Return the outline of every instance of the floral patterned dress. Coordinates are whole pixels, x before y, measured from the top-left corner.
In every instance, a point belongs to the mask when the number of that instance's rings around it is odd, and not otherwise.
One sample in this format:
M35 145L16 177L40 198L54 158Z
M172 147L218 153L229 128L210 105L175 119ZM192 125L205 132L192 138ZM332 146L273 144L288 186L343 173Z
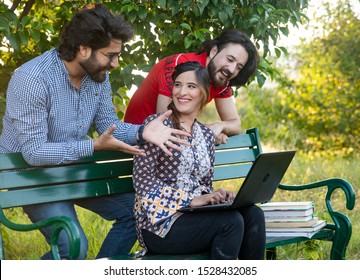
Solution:
M197 121L194 121L192 129L192 138L185 139L192 144L191 146L182 145L183 151L172 149L172 158L167 155L156 145L148 143L141 147L145 151L146 156L134 156L133 181L136 192L134 211L136 222L137 233L140 244L146 251L146 247L140 230L145 229L161 237L165 237L174 223L182 214L176 210L189 204L193 198L213 191L212 183L214 168L214 159L215 145L214 134L209 128ZM158 115L152 115L144 121L145 125ZM173 126L169 118L163 122L168 126Z

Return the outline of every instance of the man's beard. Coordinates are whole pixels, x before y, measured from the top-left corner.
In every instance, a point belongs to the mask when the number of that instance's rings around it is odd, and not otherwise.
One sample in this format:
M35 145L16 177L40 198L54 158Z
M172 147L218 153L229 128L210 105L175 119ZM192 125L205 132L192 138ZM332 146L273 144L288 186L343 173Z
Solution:
M209 72L210 78L212 85L217 86L227 86L228 84L228 80L226 79L219 79L217 75L217 72L218 74L219 70L217 70L215 65L213 61L213 59L211 59L209 63L207 68ZM223 70L223 72L227 73L227 70Z
M106 69L98 64L96 58L95 60L95 56L91 56L88 60L85 61L80 63L80 65L90 77L92 80L98 83L100 83L104 82L106 78L106 74L100 72Z

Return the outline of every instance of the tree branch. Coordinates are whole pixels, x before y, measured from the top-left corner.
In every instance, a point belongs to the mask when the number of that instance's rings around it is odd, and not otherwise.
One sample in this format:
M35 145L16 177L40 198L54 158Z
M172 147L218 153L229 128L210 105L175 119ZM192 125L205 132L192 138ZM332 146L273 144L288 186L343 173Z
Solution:
M30 11L35 2L35 0L30 0L26 2L24 9L22 13L19 18L19 20L20 20L27 15L28 15L28 14Z
M19 5L21 1L22 0L14 0L10 9L10 11L14 12Z

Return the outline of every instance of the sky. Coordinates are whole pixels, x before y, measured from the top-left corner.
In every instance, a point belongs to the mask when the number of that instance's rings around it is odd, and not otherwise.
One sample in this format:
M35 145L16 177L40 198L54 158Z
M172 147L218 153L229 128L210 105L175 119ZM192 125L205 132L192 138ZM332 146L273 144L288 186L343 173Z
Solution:
M289 25L289 36L282 35L278 41L276 46L284 46L290 53L292 48L296 48L300 43L302 39L309 41L313 36L314 32L314 28L317 24L316 19L318 17L325 14L325 10L323 7L323 3L329 3L335 5L339 0L309 0L308 9L302 12L307 15L309 19L309 22L305 24L298 27L294 27L291 25ZM282 55L281 58L274 60L278 67L284 67L288 69L289 76L296 75L295 67L296 69L296 63L290 56L286 56ZM360 0L349 0L352 6L355 13L360 19ZM273 87L274 83L268 79L266 82L266 86Z
M303 12L308 16L310 20L309 24L303 25L298 28L289 25L290 32L288 36L282 36L279 42L285 47L290 47L294 46L299 45L301 38L304 38L308 40L312 37L313 33L312 26L314 26L315 22L314 18L319 16L325 13L325 11L322 7L323 3L329 3L335 5L339 0L309 0L308 9ZM360 0L349 0L356 14L360 17Z

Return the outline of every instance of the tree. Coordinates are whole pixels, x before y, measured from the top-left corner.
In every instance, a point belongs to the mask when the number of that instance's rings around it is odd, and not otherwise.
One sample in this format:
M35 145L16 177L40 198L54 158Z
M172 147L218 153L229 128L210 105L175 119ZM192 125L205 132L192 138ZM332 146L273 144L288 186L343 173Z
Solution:
M201 43L208 38L218 34L223 30L233 28L240 29L253 38L262 53L262 59L256 77L258 84L262 86L266 77L273 78L277 73L265 58L272 52L279 56L287 50L280 46L276 46L279 36L288 34L288 23L297 26L306 18L302 11L307 6L307 0L185 0L180 1L166 0L147 1L143 0L112 0L104 3L110 10L123 14L127 20L131 22L138 36L137 40L125 46L120 67L112 71L111 76L112 87L116 103L120 106L126 104L126 92L134 85L139 85L144 77L133 70L147 72L158 59L170 54L187 51L197 51ZM0 72L11 73L17 66L57 44L59 32L64 25L76 11L89 1L39 1L29 0L27 1L13 1L11 7L0 2L0 39L3 47L0 51L3 62ZM270 47L273 43L276 47Z
M360 116L360 74L359 70L360 60L360 20L352 10L348 0L344 1L339 1L334 8L325 3L326 13L316 20L320 25L321 32L309 42L304 42L297 48L293 48L299 51L289 54L297 61L296 76L293 80L288 76L279 79L280 86L266 95L262 92L252 93L249 99L256 111L253 115L259 114L256 119L262 119L271 122L264 126L273 128L267 131L267 137L273 139L282 139L281 142L292 143L297 147L306 151L335 151L347 154L351 154L360 149L360 128L359 124Z

